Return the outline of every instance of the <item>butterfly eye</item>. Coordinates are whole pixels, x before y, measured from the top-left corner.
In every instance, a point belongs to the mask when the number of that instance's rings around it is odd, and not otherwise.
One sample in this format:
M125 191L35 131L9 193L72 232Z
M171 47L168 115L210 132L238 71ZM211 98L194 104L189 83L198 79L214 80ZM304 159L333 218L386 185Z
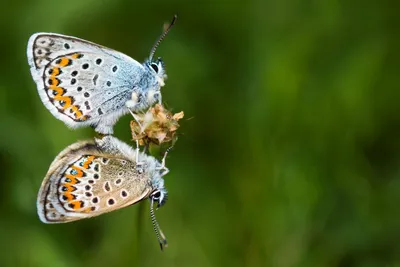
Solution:
M155 191L152 195L152 199L155 200L159 200L161 196L161 192L157 190L158 191Z
M162 206L166 203L167 199L167 193L162 191L158 189L152 193L150 197L151 200L155 202L157 202L157 208L161 207Z
M154 70L157 74L159 70L157 64L153 63L152 62L151 66L153 70Z

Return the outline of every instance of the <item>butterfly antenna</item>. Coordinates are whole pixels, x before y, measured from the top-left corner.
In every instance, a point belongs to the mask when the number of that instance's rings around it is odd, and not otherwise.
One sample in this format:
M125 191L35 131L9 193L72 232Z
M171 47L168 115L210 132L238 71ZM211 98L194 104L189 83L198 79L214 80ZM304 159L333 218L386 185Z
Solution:
M169 25L169 26L164 29L162 34L160 36L156 42L153 46L150 53L149 61L151 62L157 48L161 42L165 37L168 33L172 27L174 25L177 18L177 17L176 13L173 18L173 19Z
M163 247L167 247L167 241L165 237L160 228L155 216L153 208L153 200L151 200L150 210L150 214L153 226L153 228L157 237L158 241L160 245L161 250L163 251Z

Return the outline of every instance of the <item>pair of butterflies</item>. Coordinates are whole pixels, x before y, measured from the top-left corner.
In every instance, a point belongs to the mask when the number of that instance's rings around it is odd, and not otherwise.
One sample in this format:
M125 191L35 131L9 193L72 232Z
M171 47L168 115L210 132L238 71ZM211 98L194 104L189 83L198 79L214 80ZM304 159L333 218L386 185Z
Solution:
M43 103L52 114L71 128L91 126L99 133L106 136L90 141L80 142L70 145L57 156L51 165L39 191L37 205L39 217L44 223L64 223L95 216L134 204L148 197L151 201L150 212L154 229L161 247L166 246L166 240L159 227L153 211L153 203L156 202L158 207L162 206L168 197L162 177L169 171L165 166L165 158L160 162L153 157L140 152L112 136L113 126L121 116L130 112L135 118L135 113L142 111L161 101L161 90L166 76L162 59L153 60L154 53L159 44L175 23L176 15L169 26L163 33L152 48L149 59L142 64L117 51L74 37L51 33L37 33L31 36L28 43L27 54L32 76L37 85L38 92Z

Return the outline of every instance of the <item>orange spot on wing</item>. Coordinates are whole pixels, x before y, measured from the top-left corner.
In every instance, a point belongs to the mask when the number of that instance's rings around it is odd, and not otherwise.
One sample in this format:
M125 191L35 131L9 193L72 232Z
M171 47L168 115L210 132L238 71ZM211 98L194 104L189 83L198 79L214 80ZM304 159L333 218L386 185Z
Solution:
M83 171L79 168L75 166L70 167L78 172L77 173L77 174L73 176L78 177L82 177L83 175Z
M72 192L76 190L76 188L69 184L64 184L63 186L67 188L66 192L68 192L63 194L66 194Z
M67 201L69 202L73 200L74 200L74 198L73 194L72 194L68 192L67 192L63 194L66 198L67 196Z
M81 201L73 201L69 203L72 205L73 205L73 209L76 210L80 209L83 206Z
M90 164L92 163L95 157L93 156L89 156L85 162L84 161L83 167L86 169L88 169Z
M83 54L76 53L72 55L71 58L76 59L80 58L82 55Z
M57 60L57 63L59 66L64 67L68 65L69 65L71 60L65 57L61 58L58 62Z
M49 80L49 84L51 84L50 87L55 87L59 84L59 80L58 79L54 77L50 77Z
M51 77L52 77L56 76L60 74L60 69L56 67L55 66L52 70L52 72Z
M75 176L68 174L66 175L65 176L65 177L70 179L72 181L64 184L68 184L73 185L78 183L79 182L77 178Z
M72 106L71 108L74 112L76 118L79 119L81 117L82 117L83 114L82 113L77 106Z
M57 95L54 97L60 96L60 97L64 94L64 90L63 88L52 85L48 87L50 88L48 89L54 90L52 91L56 91Z
M87 208L83 210L83 212L88 213L92 211L92 209L91 208Z
M62 106L63 111L64 110L70 107L72 103L72 101L71 97L65 96L61 96L57 95L53 98L56 100L61 101L65 101L64 106Z

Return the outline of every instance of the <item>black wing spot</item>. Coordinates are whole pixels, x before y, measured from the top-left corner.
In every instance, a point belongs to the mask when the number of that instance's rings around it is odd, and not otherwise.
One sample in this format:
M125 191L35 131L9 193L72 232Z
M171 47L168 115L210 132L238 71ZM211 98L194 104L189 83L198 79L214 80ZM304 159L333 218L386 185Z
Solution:
M85 101L84 103L87 110L90 110L90 106L88 101Z
M69 44L67 43L65 43L64 46L65 49L70 49L71 48Z
M97 83L97 82L99 75L97 74L93 77L93 82L95 86Z
M96 58L96 64L99 65L102 63L102 59L98 58L97 60Z
M113 66L112 71L115 72L119 69L118 68L117 66Z
M104 186L104 188L108 193L111 189L109 183L110 182L106 182Z
M86 63L82 65L83 70L84 69L88 69L89 68L89 64L87 63Z

